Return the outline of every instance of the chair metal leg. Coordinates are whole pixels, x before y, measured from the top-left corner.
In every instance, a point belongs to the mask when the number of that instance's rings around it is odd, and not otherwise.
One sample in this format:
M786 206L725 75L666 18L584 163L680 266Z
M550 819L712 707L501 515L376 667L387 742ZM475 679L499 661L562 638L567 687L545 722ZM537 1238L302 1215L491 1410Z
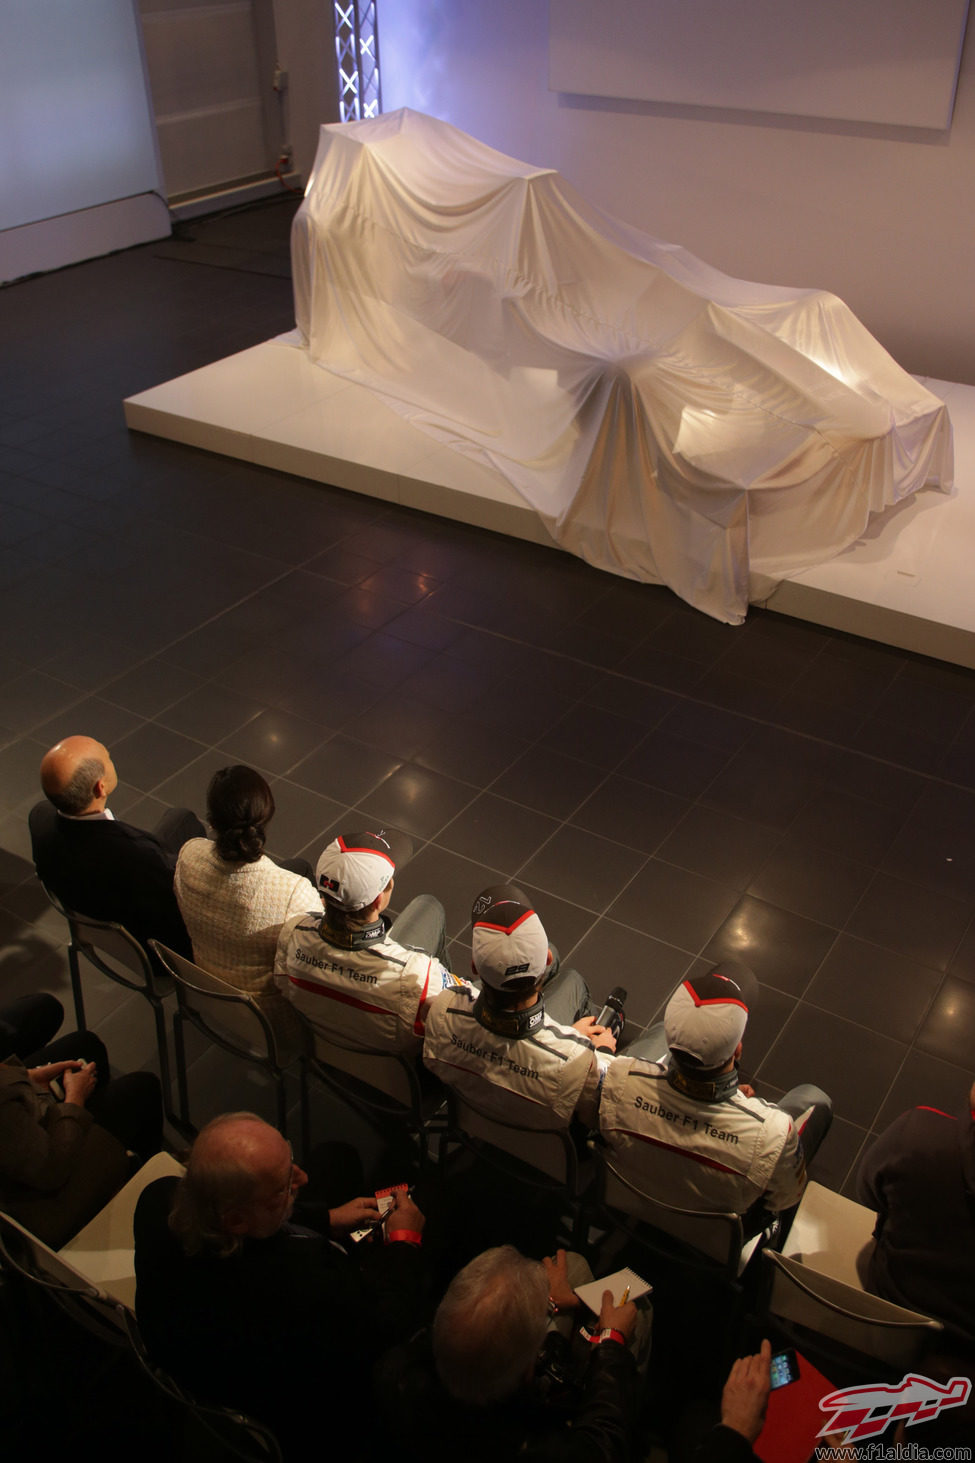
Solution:
M306 1163L310 1152L310 1109L307 1066L303 1057L299 1062L299 1093L301 1162Z
M81 982L78 951L72 940L68 948L69 967L75 1013L76 1026L79 1032L87 1030Z
M190 1118L184 1037L182 1028L183 1020L181 1012L177 1010L173 1016L174 1055L176 1062L179 1103L179 1112L182 1123L192 1128L192 1122Z
M287 1099L285 1077L284 1071L279 1068L275 1076L275 1081L277 1100L277 1108L278 1128L282 1135L287 1138Z
M189 1138L195 1136L196 1130L182 1115L174 1110L172 1103L172 1074L169 1056L169 1045L166 1033L165 1012L161 1001L150 998L156 1029L156 1036L160 1076L163 1098L163 1110L166 1121L184 1137Z

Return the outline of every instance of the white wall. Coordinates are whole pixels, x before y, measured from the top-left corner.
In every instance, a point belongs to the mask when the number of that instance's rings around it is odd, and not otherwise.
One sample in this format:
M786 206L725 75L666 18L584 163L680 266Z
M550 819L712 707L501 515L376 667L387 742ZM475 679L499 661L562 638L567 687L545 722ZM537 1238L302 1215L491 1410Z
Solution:
M682 244L729 274L765 282L829 289L843 298L902 365L914 372L975 384L975 24L968 28L951 133L937 134L828 124L691 108L561 97L548 91L548 0L380 0L380 42L385 111L408 105L448 120L517 158L556 168L592 200L652 234Z
M289 72L289 87L284 100L286 132L293 149L295 169L305 181L310 174L316 153L321 123L337 121L339 114L331 0L273 0L278 59Z
M0 51L0 279L10 279L166 235L170 227L164 200L152 196L163 186L147 94L138 26L131 0L88 0L84 7L71 0L5 0Z

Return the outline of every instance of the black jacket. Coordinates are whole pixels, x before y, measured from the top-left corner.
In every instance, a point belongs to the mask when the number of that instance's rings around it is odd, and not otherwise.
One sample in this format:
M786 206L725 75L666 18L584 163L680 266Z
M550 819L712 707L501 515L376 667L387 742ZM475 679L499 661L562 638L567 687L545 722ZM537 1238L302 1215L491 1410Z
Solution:
M143 945L151 936L191 959L192 949L174 893L173 880L176 858L150 833L116 819L72 819L63 817L45 800L32 808L29 819L34 861L38 877L69 910L92 918L121 924Z

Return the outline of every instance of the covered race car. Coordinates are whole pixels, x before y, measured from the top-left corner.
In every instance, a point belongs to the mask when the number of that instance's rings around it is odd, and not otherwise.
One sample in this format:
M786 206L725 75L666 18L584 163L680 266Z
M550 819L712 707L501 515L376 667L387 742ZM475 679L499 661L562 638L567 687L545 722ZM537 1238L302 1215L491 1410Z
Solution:
M927 484L952 488L952 436L946 407L898 366L838 298L824 292L752 284L723 275L681 248L649 237L589 205L556 173L512 160L443 122L405 109L371 121L323 126L314 171L294 224L292 245L297 327L305 347L320 366L372 389L412 423L456 450L494 466L536 510L554 539L589 563L636 580L665 583L695 607L733 624L782 577L830 558L861 536L871 516Z

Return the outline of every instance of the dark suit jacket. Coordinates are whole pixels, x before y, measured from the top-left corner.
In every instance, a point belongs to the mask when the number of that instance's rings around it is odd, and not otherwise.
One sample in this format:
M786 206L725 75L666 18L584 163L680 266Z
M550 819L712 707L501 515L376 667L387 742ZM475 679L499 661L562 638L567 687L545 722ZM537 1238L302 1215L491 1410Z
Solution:
M29 818L34 863L38 876L69 910L92 918L120 923L143 944L152 937L192 959L192 948L175 898L173 879L176 858L152 834L117 820L63 818L47 800L34 805Z

